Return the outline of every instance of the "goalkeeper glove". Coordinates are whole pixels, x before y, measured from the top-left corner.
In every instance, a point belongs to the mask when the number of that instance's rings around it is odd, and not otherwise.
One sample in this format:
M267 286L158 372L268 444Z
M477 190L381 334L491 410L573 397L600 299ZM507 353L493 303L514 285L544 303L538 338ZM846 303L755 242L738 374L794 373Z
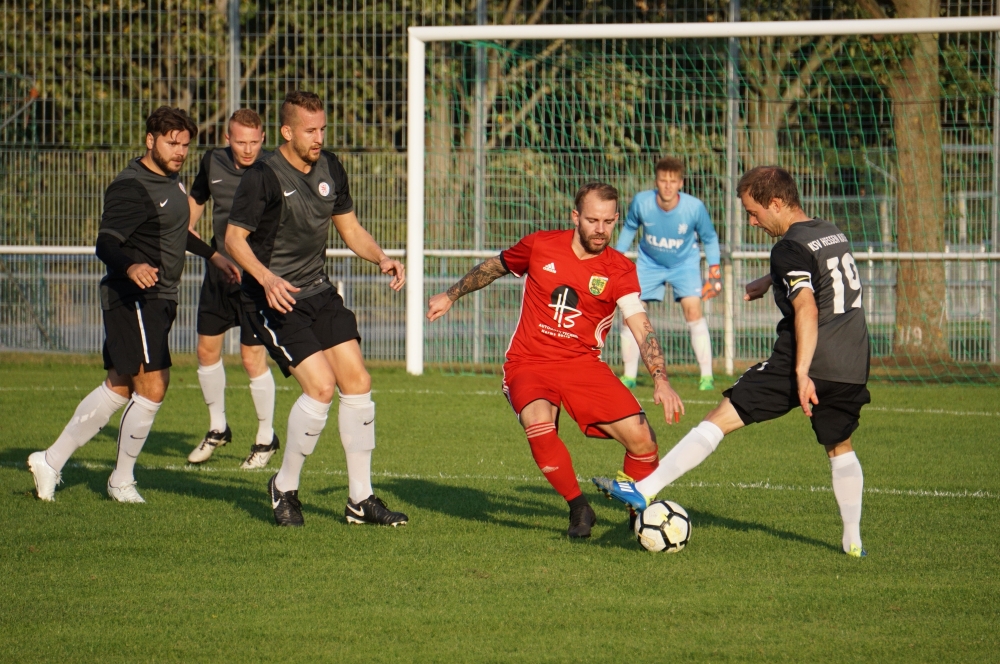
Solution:
M708 300L715 297L721 293L723 287L720 266L716 264L709 267L708 276L703 285L702 294L702 300Z

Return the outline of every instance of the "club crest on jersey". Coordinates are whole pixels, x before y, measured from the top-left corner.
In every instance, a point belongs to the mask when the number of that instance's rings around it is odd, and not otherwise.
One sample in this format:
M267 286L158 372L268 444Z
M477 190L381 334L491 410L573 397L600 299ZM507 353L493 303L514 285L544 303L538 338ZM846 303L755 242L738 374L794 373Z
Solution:
M591 294L598 296L602 294L608 284L609 278L604 276L596 275L592 275L589 282L589 290Z
M318 191L320 195L325 197L329 195L330 191L330 185L324 181L319 183L318 187Z
M688 224L682 223L678 225L677 230L679 234L683 234L687 232L688 228Z

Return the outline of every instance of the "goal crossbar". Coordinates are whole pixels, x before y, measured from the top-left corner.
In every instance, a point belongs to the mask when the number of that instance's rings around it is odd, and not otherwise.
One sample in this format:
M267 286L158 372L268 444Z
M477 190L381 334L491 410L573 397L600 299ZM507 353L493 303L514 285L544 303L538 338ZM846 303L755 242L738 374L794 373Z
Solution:
M426 42L450 41L625 39L777 37L792 36L919 34L951 32L1000 32L1000 17L954 17L946 18L883 19L811 21L567 25L410 27L408 31L407 162L407 242L406 251L408 278L406 301L406 368L409 374L420 375L423 371L425 294L424 289L424 257L431 254L424 249L425 187ZM963 260L955 254L944 253L924 260ZM982 260L986 254L972 254L966 260ZM909 254L906 259L897 254L896 260L917 259L915 254ZM877 260L870 253L867 260Z

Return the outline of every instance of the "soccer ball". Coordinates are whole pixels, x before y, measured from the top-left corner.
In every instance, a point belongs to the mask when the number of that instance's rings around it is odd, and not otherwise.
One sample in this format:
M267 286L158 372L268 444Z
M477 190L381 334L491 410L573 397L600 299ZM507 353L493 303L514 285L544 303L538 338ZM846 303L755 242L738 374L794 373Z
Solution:
M653 552L665 552L670 553L677 552L683 549L690 539L691 524L687 512L679 505L671 501L659 500L651 503L636 518L634 528L639 543L646 549Z

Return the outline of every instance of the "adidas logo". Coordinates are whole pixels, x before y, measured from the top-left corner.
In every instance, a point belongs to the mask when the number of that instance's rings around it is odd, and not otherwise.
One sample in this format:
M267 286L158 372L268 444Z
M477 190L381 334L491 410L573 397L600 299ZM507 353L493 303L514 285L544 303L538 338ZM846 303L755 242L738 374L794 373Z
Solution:
M554 263L555 262L551 262L545 266L544 265L543 270L551 273L556 274L556 269Z

